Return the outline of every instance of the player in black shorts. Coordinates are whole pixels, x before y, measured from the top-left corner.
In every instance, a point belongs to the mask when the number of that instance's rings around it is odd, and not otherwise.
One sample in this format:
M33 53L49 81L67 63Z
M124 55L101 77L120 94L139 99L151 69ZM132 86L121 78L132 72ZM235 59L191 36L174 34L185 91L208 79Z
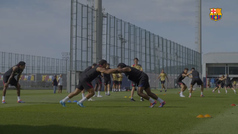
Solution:
M227 95L227 89L228 87L232 89L236 95L236 90L233 88L232 83L229 76L228 77L228 73L225 78L225 91Z
M98 64L95 63L91 66L88 67L83 71L86 72L93 68ZM85 96L85 90L82 90L82 98L86 97ZM87 100L89 101L93 101L91 97L90 99ZM79 75L79 77L80 77L80 76Z
M183 94L183 93L187 88L186 84L181 81L187 76L188 68L185 68L183 72L181 73L180 74L177 78L176 82L180 87L181 88L180 97L185 97Z
M110 93L110 88L111 82L111 78L110 74L103 74L104 82L104 87L105 95L108 95L109 97ZM110 64L108 63L106 67L108 69L110 69Z
M12 67L6 72L5 73L3 76L3 83L4 87L3 90L2 103L4 104L6 103L5 100L6 91L9 85L9 84L16 87L17 91L17 99L18 97L17 103L23 103L25 102L21 101L20 96L20 87L19 80L21 75L25 68L25 64L27 64L23 61L20 61L18 64ZM17 79L13 78L17 75Z
M189 97L190 99L191 96L193 87L196 82L198 86L199 84L201 87L201 97L204 97L203 92L203 83L199 76L199 72L194 69L196 68L192 68L191 70L187 75L188 77L191 73L192 79L190 86Z
M221 77L217 79L215 83L216 83L216 87L212 92L214 93L218 88L218 93L220 93L220 90L221 88L224 84L223 80L224 81L225 80L225 76L223 74Z
M102 87L102 83L101 76L103 74L99 75L95 78L95 86L94 91L95 89L95 93L94 97L102 97L100 94L100 92ZM98 95L96 95L96 91L98 91Z
M107 61L105 60L101 60L98 65L88 71L86 71L82 72L79 79L79 83L76 88L74 92L70 93L70 94L60 101L60 104L65 107L65 102L73 97L77 95L84 89L88 91L89 93L83 98L79 101L77 103L80 107L84 107L83 104L83 102L90 98L95 94L94 89L91 83L98 75L101 75L101 73L110 74L115 72L119 72L118 69L106 69Z
M145 99L150 101L151 105L150 106L152 109L156 103L155 99L156 101L157 99L160 103L160 106L158 107L163 107L165 105L165 101L158 97L153 93L151 91L149 81L148 75L142 71L139 70L135 68L128 66L127 65L123 63L119 63L117 67L119 68L117 69L122 69L122 72L126 75L128 79L132 81L138 85L138 87L137 94ZM147 94L142 93L144 92L143 91L144 89Z

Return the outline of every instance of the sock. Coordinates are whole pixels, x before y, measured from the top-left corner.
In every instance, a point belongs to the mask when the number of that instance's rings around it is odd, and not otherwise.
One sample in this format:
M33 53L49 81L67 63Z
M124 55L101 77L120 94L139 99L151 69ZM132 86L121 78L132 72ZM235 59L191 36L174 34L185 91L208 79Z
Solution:
M191 96L191 93L189 93L189 96Z
M157 100L161 103L165 101L163 100L162 99L158 97L158 99Z
M78 102L81 103L82 103L88 99L85 97L83 98Z
M181 90L180 95L183 95L183 91L182 92Z
M201 92L201 95L203 95L203 92Z
M130 98L133 99L133 97Z
M149 98L150 103L154 103L154 100L151 98Z
M5 96L2 96L2 101L5 100Z
M109 89L108 91L108 95L110 93Z
M119 91L120 93L120 88Z
M17 96L18 102L20 100L20 96Z
M83 92L82 94L82 98L84 98L85 97Z
M236 93L236 90L234 90L234 93Z
M67 96L61 101L65 102L70 99L69 98L68 96Z
M100 95L100 91L98 91L98 97Z
M227 93L227 90L224 91Z

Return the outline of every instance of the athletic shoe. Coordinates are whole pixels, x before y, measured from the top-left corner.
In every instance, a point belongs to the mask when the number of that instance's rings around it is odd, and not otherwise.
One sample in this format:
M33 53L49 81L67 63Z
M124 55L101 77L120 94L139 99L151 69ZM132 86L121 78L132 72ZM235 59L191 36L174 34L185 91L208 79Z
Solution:
M5 104L6 103L5 100L2 100L2 104Z
M129 100L134 101L136 101L132 98Z
M204 97L204 95L200 95L200 97Z
M164 100L162 103L161 102L159 107L163 107L166 103Z
M167 89L164 91L167 92Z
M150 103L150 108L153 108L154 106L157 102L155 101L152 103Z
M93 97L97 97L96 93Z
M77 106L78 105L81 107L86 107L82 104L84 103L77 102Z
M180 97L186 97L184 95L180 94Z
M20 100L18 100L17 103L26 103L24 101Z
M141 97L140 101L144 101L143 97L142 99Z
M216 91L212 90L213 93Z
M66 107L65 102L64 103L61 99L60 104L64 107Z
M89 101L93 101L93 99L91 98L89 99L87 100Z
M220 91L217 92L220 93Z
M98 95L96 96L98 97L102 97L104 96Z

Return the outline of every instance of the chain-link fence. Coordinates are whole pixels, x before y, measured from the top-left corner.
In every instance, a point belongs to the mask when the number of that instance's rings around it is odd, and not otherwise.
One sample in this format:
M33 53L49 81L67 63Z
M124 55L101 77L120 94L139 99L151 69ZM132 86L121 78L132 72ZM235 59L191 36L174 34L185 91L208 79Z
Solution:
M200 70L200 53L196 51L189 48L183 46L175 42L157 35L135 25L125 21L107 13L103 13L103 22L102 27L103 31L102 42L102 57L110 63L112 68L116 67L118 63L123 62L128 65L132 65L135 57L139 58L139 64L142 65L144 71L152 76L149 77L154 79L150 81L152 87L157 88L159 83L157 78L162 69L166 72L171 80L168 84L169 87L174 87L175 83L174 82L178 74L182 72L183 68L187 67L188 68L194 67L198 70ZM85 69L88 66L92 65L93 61L93 57L95 54L95 46L96 40L95 36L96 28L95 29L97 11L87 5L84 5L78 2L78 0L72 0L71 25L71 31L72 47L71 45L73 59L73 63L72 70L81 71Z

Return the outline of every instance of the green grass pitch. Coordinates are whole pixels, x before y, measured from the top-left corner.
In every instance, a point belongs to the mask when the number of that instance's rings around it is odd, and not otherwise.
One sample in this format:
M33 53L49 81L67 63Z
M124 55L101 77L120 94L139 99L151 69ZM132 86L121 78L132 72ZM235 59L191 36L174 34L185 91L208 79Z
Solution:
M205 98L201 98L199 89L195 90L191 98L188 98L188 91L185 91L186 98L180 98L178 93L180 89L169 89L167 93L161 93L157 90L152 91L167 102L163 108L158 108L158 104L153 108L149 108L149 101L140 102L137 93L134 98L135 98L136 102L130 102L129 97L131 92L112 92L110 96L105 96L103 91L101 94L103 98L92 98L96 101L90 102L84 102L85 108L80 107L74 103L67 103L66 107L62 107L58 102L68 94L64 90L64 94L53 94L51 90L21 90L21 99L27 103L22 104L16 103L17 98L15 90L8 90L7 93L6 100L7 104L0 104L0 134L108 134L176 134L212 134L237 134L238 132L237 122L238 116L238 107L232 107L231 104L238 104L238 95L234 94L232 90L228 90L228 94L225 93L223 88L221 94L216 93L212 93L210 89L204 91ZM213 118L207 118L199 119L195 117L200 114L210 114ZM81 100L81 94L71 100Z

